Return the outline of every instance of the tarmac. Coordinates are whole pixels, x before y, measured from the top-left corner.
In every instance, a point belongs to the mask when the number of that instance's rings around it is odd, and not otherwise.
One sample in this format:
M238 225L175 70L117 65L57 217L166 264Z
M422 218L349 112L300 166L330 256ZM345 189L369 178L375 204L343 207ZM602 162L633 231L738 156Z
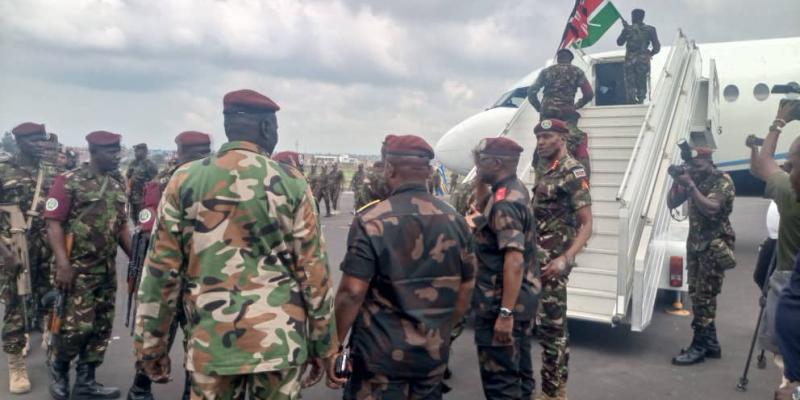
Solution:
M765 218L768 202L762 199L740 198L735 201L733 224L737 234L736 251L738 266L727 274L719 301L717 324L724 358L689 367L675 367L670 363L671 357L691 341L690 317L679 317L665 314L675 296L665 292L659 296L651 325L642 333L631 332L628 325L614 326L571 320L569 324L571 339L568 397L573 400L652 399L714 400L719 399L770 399L781 378L769 355L766 369L757 369L754 357L750 375L750 383L746 392L737 391L736 386L743 370L757 317L759 291L751 278L758 245L766 235ZM131 335L124 325L126 298L125 275L127 260L122 254L118 260L118 287L114 333L104 363L97 372L98 381L108 386L117 386L122 390L124 398L132 381L134 370ZM472 330L468 328L454 344L450 365L454 376L446 383L454 389L444 397L448 399L479 399L483 397ZM336 286L341 276L339 265L345 252L345 242L351 219L352 193L345 192L341 200L342 211L333 217L322 219L332 274ZM40 348L41 336L36 332L28 364L33 390L26 395L10 395L8 391L8 367L5 361L0 361L0 399L49 399L45 352ZM172 351L172 381L163 385L154 385L155 399L180 399L183 383L183 350L177 344ZM327 388L323 381L302 393L305 400L340 399L342 394ZM541 348L534 343L534 364L538 372Z

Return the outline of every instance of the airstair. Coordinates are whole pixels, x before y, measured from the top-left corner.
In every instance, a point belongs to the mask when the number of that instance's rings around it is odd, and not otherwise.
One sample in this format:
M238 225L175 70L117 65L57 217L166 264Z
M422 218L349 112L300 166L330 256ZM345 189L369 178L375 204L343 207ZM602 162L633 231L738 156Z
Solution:
M676 144L681 138L714 146L713 133L717 132L718 85L712 59L709 78L703 78L700 54L694 43L679 32L659 74L652 77L653 87L648 105L589 106L582 109L579 127L588 134L591 162L591 186L593 222L593 234L587 246L576 259L577 266L571 273L568 288L568 317L612 324L630 323L632 330L640 331L647 327L652 316L655 299L659 287L664 287L664 266L668 264L670 255L684 257L687 226L671 219L665 203L667 193L672 182L666 171L670 164L680 162ZM532 130L538 120L538 114L528 102L524 101L501 135L511 137L525 148L518 172L519 176L530 188L536 183L530 162L536 141ZM609 61L585 56L575 58L574 64L584 69L589 80L595 82L594 65Z

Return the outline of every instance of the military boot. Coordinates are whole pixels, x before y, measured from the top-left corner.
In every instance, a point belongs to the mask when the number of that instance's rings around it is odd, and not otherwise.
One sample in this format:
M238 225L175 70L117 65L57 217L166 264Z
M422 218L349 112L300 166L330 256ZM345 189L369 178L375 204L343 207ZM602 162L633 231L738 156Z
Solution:
M721 351L721 347L717 337L716 325L713 321L706 330L704 337L705 340L704 343L706 351L705 356L709 358L720 359L722 355Z
M682 366L690 365L702 362L705 360L704 334L703 329L699 328L695 328L694 334L691 345L688 349L682 349L679 355L673 357L672 364Z
M106 387L96 381L95 377L96 363L91 363L79 362L76 368L76 381L72 393L72 400L116 399L120 397L120 389L113 387Z
M50 378L49 393L54 400L67 400L69 397L69 362L61 361L51 361L48 366Z
M9 374L9 392L13 394L21 394L29 392L31 389L31 384L28 376L25 357L21 354L8 354Z
M151 381L147 375L141 370L137 370L134 379L133 383L129 391L127 396L127 400L153 400L154 398L151 389Z

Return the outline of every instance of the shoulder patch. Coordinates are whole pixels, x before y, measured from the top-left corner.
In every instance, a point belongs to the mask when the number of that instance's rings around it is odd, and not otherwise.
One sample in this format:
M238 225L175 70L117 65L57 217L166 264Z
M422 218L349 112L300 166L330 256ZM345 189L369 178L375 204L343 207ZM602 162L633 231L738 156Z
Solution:
M505 199L507 195L507 188L505 187L500 187L495 194L494 201L496 202L501 201Z
M144 208L139 212L138 219L140 223L144 223L149 221L153 216L153 215L150 209L146 208Z
M356 211L356 213L360 213L370 208L376 204L380 203L383 200L378 199L364 205Z
M52 197L48 198L45 204L45 207L46 211L53 211L57 209L59 205L59 203L57 199Z
M573 175L577 178L580 179L580 178L584 178L587 176L584 168L580 167L582 168L576 168L572 170Z

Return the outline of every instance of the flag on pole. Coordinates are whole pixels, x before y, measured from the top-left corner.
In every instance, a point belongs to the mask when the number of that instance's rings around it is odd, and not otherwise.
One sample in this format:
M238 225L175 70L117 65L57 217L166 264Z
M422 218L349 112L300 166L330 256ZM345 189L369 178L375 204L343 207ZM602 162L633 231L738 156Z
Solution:
M606 32L621 16L616 8L610 0L577 0L566 26L559 49L569 47L570 45L580 48L586 48L596 43Z

